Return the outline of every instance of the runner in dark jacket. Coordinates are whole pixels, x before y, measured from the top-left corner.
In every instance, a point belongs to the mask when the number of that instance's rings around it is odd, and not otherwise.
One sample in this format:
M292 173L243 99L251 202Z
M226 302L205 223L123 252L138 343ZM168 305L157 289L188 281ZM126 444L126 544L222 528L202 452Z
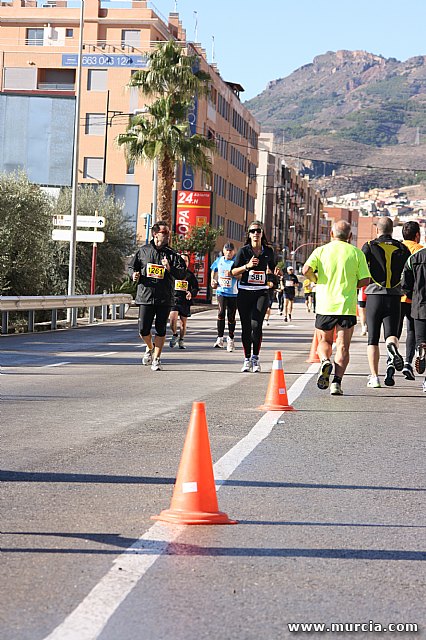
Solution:
M174 301L174 287L175 279L181 279L185 274L186 266L181 256L168 245L170 231L166 223L161 221L154 224L152 228L152 241L148 244L141 247L134 256L129 266L129 273L133 280L138 283L136 298L136 303L139 307L139 333L146 346L146 351L141 362L145 365L151 365L151 369L155 371L161 370L160 356L165 340L168 319L171 307ZM155 316L156 337L153 344L151 331Z
M170 314L170 325L172 332L172 336L169 345L173 349L177 343L180 349L186 349L184 340L186 333L187 318L190 317L190 308L193 300L197 295L199 288L198 280L193 272L189 268L189 258L186 254L182 256L188 269L181 280L175 280L174 299ZM180 318L180 332L178 335L177 324L178 318Z

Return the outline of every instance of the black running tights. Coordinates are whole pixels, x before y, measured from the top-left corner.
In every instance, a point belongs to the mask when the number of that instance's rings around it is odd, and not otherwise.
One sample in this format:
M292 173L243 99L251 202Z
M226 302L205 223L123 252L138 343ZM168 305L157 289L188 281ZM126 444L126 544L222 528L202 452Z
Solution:
M256 356L259 354L262 338L262 325L269 302L268 290L254 291L239 289L237 300L237 306L240 318L242 330L242 341L244 350L245 358L250 358L252 354Z

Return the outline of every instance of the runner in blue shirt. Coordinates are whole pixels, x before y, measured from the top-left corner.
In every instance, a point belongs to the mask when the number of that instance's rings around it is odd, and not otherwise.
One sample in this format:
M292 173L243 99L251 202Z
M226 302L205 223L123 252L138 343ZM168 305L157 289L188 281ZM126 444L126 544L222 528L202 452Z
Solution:
M217 290L218 313L217 322L217 337L214 348L224 348L225 317L227 312L228 326L227 351L234 351L234 338L236 322L237 294L237 278L233 277L230 270L233 264L235 253L234 243L228 242L223 246L223 256L218 257L211 266L211 284L212 288Z

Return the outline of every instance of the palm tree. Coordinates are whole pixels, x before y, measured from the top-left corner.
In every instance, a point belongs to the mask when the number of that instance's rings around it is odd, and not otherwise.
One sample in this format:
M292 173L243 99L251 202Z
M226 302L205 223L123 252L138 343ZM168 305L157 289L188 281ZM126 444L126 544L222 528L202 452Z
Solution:
M188 118L188 113L193 104L194 95L208 94L210 75L196 69L198 61L197 57L186 55L179 44L169 40L166 44L159 45L148 57L148 68L139 71L134 74L128 86L139 87L143 95L148 99L157 98L147 106L144 113L133 117L126 132L117 137L117 144L124 147L127 159L132 162L158 162L158 204L157 217L171 224L172 195L175 167L176 163L184 161L195 169L200 169L211 174L211 161L210 152L214 152L216 148L215 140L210 140L199 134L191 134Z

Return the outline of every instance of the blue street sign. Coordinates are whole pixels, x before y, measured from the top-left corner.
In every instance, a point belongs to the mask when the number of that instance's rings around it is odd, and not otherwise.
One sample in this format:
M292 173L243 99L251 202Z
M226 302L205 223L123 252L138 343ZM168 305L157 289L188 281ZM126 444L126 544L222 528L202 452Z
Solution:
M82 54L82 67L118 67L141 68L146 67L148 63L147 56L141 55L128 55L122 54L118 55L100 54ZM62 54L62 67L77 67L78 63L78 54Z

